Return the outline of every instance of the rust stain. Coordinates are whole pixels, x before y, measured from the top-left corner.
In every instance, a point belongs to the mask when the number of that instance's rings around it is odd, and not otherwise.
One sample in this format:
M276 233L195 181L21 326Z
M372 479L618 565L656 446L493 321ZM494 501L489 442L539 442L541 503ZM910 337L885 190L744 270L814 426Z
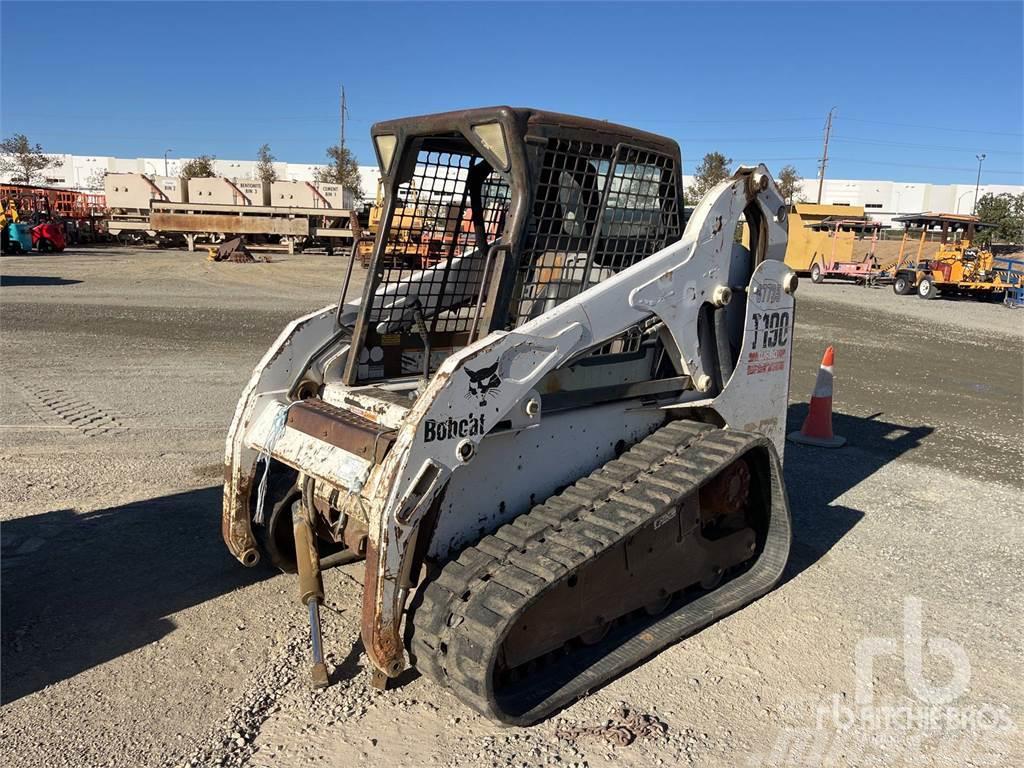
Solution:
M256 562L247 562L244 558L245 554L257 549L257 544L251 530L251 524L249 518L249 500L252 476L239 477L237 481L237 490L234 485L233 466L225 462L225 479L221 525L222 537L228 549L234 557L248 567Z
M380 551L372 541L366 541L366 566L361 617L361 636L368 656L373 666L390 677L396 676L404 667L404 647L396 625L383 620L381 608L378 604L377 577L380 570Z

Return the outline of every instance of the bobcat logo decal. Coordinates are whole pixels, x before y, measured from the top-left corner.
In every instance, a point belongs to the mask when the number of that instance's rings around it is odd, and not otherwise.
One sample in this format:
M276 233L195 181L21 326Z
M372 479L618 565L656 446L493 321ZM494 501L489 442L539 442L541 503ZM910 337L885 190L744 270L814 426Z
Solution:
M488 397L497 394L501 384L501 379L497 373L500 360L488 367L475 371L468 368L464 368L470 380L466 396L467 399L478 398L480 407L486 406Z

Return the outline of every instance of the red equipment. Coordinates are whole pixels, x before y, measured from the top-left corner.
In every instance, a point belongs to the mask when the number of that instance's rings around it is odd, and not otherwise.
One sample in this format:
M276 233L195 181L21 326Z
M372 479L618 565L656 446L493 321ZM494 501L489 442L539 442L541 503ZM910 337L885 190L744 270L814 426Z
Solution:
M65 189L12 183L0 184L0 198L5 209L12 200L21 218L28 221L43 221L50 220L65 223L59 238L55 233L41 235L45 245L53 250L63 250L69 237L73 244L101 239L106 231L106 201L104 195Z
M44 222L33 227L31 231L32 237L33 248L40 252L55 251L63 251L66 246L66 242L64 229L61 225L50 222Z

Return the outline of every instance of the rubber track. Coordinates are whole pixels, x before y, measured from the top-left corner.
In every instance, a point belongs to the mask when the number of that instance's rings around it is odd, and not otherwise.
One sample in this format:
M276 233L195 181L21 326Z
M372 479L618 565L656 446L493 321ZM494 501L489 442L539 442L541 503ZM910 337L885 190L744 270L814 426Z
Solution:
M420 672L453 690L459 698L486 717L509 724L527 725L577 698L665 646L761 595L778 580L789 554L789 514L776 453L766 438L688 421L675 421L666 425L611 462L461 552L422 591L422 603L414 608L410 629L410 656ZM699 489L721 469L753 447L766 447L772 459L771 520L766 546L751 571L695 601L698 621L688 614L688 606L673 611L645 632L647 649L613 650L574 681L524 713L505 712L495 698L490 674L505 633L544 590Z

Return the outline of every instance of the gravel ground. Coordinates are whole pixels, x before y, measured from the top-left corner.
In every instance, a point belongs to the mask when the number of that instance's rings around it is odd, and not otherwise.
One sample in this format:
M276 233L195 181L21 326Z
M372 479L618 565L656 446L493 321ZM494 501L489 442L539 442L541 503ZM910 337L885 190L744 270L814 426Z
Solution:
M383 694L369 687L358 634L361 569L356 565L328 572L324 622L333 686L316 694L305 686L306 624L290 577L237 565L219 541L220 467L226 425L252 366L288 319L335 300L345 261L321 256L279 257L273 264L213 264L184 251L91 250L1 260L0 543L2 547L2 691L0 755L8 766L351 765L371 760L382 766L587 766L1024 765L1020 676L1023 562L1021 433L1024 423L1024 314L993 304L894 296L890 290L801 283L790 426L798 428L824 346L837 349L836 430L851 442L837 453L790 445L785 468L795 527L794 552L783 584L763 599L675 646L535 728L496 728L414 673ZM870 707L855 710L860 650L884 647L865 679L872 681Z

